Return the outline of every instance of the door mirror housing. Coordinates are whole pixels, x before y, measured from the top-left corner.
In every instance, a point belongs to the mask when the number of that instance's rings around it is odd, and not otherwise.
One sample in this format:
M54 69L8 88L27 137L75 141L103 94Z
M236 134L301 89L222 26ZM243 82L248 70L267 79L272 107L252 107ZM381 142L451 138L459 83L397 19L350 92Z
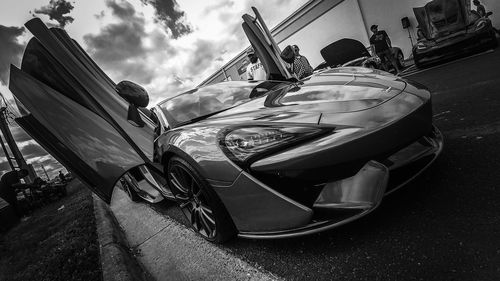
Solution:
M137 107L146 107L149 102L149 97L147 91L142 87L137 84L130 81L122 81L116 85L116 89L119 95L131 104Z
M130 81L122 81L116 85L116 89L119 95L127 101L129 105L127 116L128 122L137 127L144 127L144 122L142 119L138 110L138 107L146 107L149 102L149 97L147 91L142 87Z

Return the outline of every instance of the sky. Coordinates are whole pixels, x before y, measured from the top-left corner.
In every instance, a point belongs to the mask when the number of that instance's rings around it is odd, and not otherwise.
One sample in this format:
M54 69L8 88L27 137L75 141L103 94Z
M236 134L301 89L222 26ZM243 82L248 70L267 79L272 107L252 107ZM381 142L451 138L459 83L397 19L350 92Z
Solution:
M209 1L189 0L6 0L2 0L2 8L0 12L0 91L11 105L15 106L8 88L9 64L19 66L25 46L32 36L22 25L32 17L40 17L47 26L63 28L80 44L95 61L116 83L123 80L133 81L145 87L149 93L151 106L166 98L188 90L195 87L249 45L241 26L241 16L246 13L252 14L251 7L255 6L261 13L268 27L272 28L308 1L306 0L213 0ZM10 119L11 130L21 151L28 163L33 163L37 172L42 175L41 164L45 167L51 177L63 168ZM3 152L0 150L0 175L10 169Z

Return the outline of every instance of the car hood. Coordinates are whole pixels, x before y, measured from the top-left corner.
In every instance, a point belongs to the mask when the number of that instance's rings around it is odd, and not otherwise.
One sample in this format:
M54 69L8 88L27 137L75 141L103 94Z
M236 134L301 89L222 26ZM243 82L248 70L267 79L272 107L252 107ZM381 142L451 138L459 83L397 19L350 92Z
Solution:
M222 122L227 123L247 121L274 122L286 122L317 124L322 114L344 113L362 111L378 106L402 92L406 88L406 83L398 78L380 71L357 67L332 69L315 75L308 79L273 92L267 95L207 118L204 122Z
M419 26L418 27L428 39L435 39L439 37L445 36L463 29L470 24L473 20L471 16L471 8L470 0L432 0L423 7L418 7L413 9Z

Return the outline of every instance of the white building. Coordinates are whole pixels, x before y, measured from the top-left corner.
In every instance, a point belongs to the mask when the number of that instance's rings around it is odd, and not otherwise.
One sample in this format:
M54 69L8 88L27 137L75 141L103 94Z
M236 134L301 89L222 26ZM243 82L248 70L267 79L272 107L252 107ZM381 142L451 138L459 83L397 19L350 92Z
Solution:
M380 30L385 30L391 39L393 45L401 48L406 58L411 55L411 47L410 35L414 45L416 41L416 30L417 22L413 12L413 8L423 6L431 0L310 0L287 18L270 31L281 49L288 45L296 44L300 47L301 53L307 57L314 68L323 61L320 52L322 48L335 41L344 38L350 38L358 40L368 47L371 34L370 29L371 24L377 24ZM219 70L204 81L201 85L210 84L226 80L246 80L246 60L245 51L243 51ZM493 12L492 19L494 27L500 26L500 0L481 0L487 11ZM401 21L403 17L408 17L412 26L408 29L403 29Z

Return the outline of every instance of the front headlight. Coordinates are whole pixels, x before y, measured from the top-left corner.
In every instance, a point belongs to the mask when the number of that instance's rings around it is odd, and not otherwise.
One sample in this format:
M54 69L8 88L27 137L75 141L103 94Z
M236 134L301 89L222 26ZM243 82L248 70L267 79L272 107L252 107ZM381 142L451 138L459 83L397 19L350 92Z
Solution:
M275 151L297 143L332 130L316 127L292 126L272 126L258 125L256 126L249 126L226 129L220 133L219 141L219 145L230 159L239 163L245 163L255 157L266 155Z
M429 47L422 41L421 41L417 43L417 48L420 50L426 49Z
M479 20L476 24L475 31L479 31L483 29L487 26L487 21L485 20Z

